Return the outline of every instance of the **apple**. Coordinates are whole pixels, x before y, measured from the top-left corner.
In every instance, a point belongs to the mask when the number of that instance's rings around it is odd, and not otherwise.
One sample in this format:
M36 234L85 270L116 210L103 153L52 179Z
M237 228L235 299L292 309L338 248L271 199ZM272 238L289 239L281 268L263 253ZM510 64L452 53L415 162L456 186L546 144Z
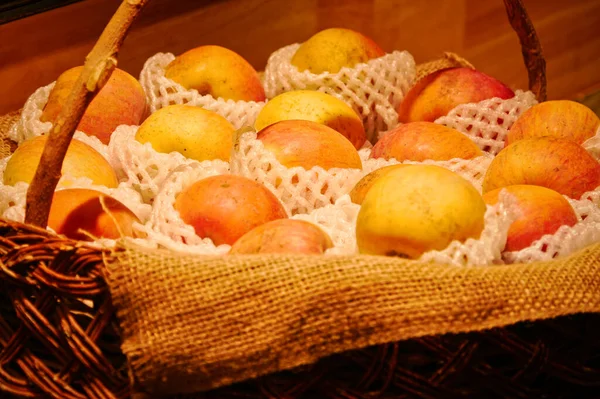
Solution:
M103 144L108 144L112 134L118 125L139 125L148 114L147 102L144 90L138 80L128 73L116 67L102 89L95 96L85 111L78 125L77 129L91 136L96 136ZM40 119L43 122L55 122L82 71L83 66L77 66L62 73L58 78L50 94Z
M378 58L386 53L370 38L361 33L351 29L341 28L329 28L318 32L301 44L291 59L291 64L301 71L307 70L315 74L319 74L324 72L337 73L343 67L353 67L357 64L366 62L371 59Z
M465 135L454 129L431 122L410 122L412 123L401 124L384 135L374 146L371 151L370 158L383 158L388 160L393 157L400 162L408 160L415 161L435 160L440 161L456 158L469 159L484 155L475 143Z
M356 236L359 252L363 254L395 256L412 259L416 259L429 250L442 250L455 240L463 242L469 238L479 238L484 226L484 217L486 205L481 196L472 184L454 172L439 166L419 164L421 165L409 165L390 171L376 180L366 194L358 214L356 226Z
M350 140L356 149L360 149L366 141L366 135L362 120L348 104L334 96L319 91L309 90L293 90L276 96L267 102L257 116L254 126L257 131L282 120L308 120L323 124L337 131Z
M68 188L59 190L54 193L48 220L48 226L58 233L72 239L90 241L96 238L118 239L124 236L136 237L132 226L134 222L140 222L136 215L121 202L110 196L95 190L80 188Z
M276 196L263 185L245 177L234 175L216 175L199 180L182 191L176 197L174 206L184 222L194 227L196 234L202 238L210 238L215 245L233 244L246 233L258 226L273 220L287 218L287 214L283 206Z
M210 95L216 99L221 98L227 100L265 102L265 93L259 75L252 65L239 54L229 49L214 45L204 45L189 50L177 56L165 69L165 77L181 85L187 89L196 89L200 95Z
M100 185L110 188L118 187L118 180L115 172L109 163L100 153L90 146L76 139L72 139L64 159L61 171L63 175L68 175L73 178L86 177L92 180L93 184ZM17 148L8 161L4 173L3 180L4 184L12 186L19 182L31 183L37 169L47 139L46 135L31 138L21 143ZM59 183L59 187L66 187L70 183L64 180Z
M514 207L520 216L509 227L505 251L517 251L531 246L533 242L547 234L554 234L562 225L573 226L578 222L577 215L568 201L560 193L544 187L532 185L513 185L489 191L482 196L487 205L493 205L497 203L501 191L505 190L512 195L515 200Z
M571 198L578 199L586 192L593 190L600 185L600 163L593 158L584 148L571 140L546 136L519 140L501 150L492 161L489 166L484 177L482 188L484 194L495 189L512 185L523 184L542 186L556 191Z
M317 122L302 120L284 120L268 126L257 133L257 139L261 141L267 151L271 151L282 165L288 168L299 166L308 169L319 166L326 170L333 168L345 168L362 169L362 163L357 150L347 138L333 129Z
M135 138L140 143L150 143L153 149L162 153L178 152L188 158L199 161L219 159L225 161L229 161L232 149L235 128L227 119L215 112L199 107L183 104L174 104L160 109L148 117L137 130Z
M570 139L579 144L594 136L600 126L600 118L589 108L584 105L574 101L568 100L552 100L537 104L528 109L515 121L508 132L505 144L507 146L521 139L534 137L549 136Z
M351 201L356 204L361 205L367 192L369 191L372 186L380 177L384 176L390 172L397 169L408 165L406 164L395 164L382 167L375 170L366 175L357 182L349 194Z
M291 219L278 219L263 224L256 227L238 239L233 245L229 253L234 254L284 253L299 254L322 254L328 249L333 247L332 241L328 234L315 224L307 221Z
M456 67L437 71L428 75L416 83L409 91L397 109L400 123L405 123L419 121L426 121L433 122L438 118L446 115L456 106L467 103L474 103L493 98L508 99L514 97L514 92L500 81L484 73L468 67Z

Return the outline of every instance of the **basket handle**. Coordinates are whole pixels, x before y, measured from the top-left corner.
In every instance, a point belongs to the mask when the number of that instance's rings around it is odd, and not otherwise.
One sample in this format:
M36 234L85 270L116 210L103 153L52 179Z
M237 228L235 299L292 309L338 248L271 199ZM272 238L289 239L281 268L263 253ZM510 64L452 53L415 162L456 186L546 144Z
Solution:
M88 55L82 71L71 93L50 132L37 169L27 193L25 223L46 227L53 195L61 175L62 163L77 126L90 102L107 81L117 64L117 55L131 25L149 0L124 0L111 19L92 50ZM503 0L511 26L516 32L520 41L523 56L528 72L530 89L534 92L539 101L546 100L546 86L545 63L537 34L521 0Z
M546 63L543 54L541 44L531 20L526 10L522 0L503 0L509 21L513 29L516 33L520 41L523 58L528 72L529 84L529 88L536 96L537 100L541 102L547 100L546 85Z
M117 64L117 55L131 25L149 0L123 0L85 60L84 67L51 130L45 146L36 172L27 192L26 205L25 223L43 227L47 225L49 213L53 195L61 175L63 161L72 138L81 119L90 102L108 80Z

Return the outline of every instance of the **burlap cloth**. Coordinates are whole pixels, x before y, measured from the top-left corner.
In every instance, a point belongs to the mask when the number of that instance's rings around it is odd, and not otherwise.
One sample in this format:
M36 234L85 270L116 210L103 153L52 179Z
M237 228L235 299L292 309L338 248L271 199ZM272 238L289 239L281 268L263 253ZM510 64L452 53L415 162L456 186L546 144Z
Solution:
M392 258L367 256L293 256L277 255L209 257L185 256L162 250L148 250L123 242L106 260L107 272L106 276L122 331L122 350L127 355L132 376L138 389L154 393L194 392L214 388L281 370L312 363L323 357L348 350L421 336L474 331L528 321L584 312L600 312L600 244L589 247L567 258L537 264L485 267L460 267L429 264ZM0 137L4 137L15 116L0 117ZM0 150L3 157L11 152L11 144L3 138Z
M8 131L12 125L12 124L16 122L20 115L20 111L16 111L0 117L0 159L4 158L12 153L16 147L16 144L7 138Z
M393 258L365 256L247 256L205 257L182 256L168 252L125 247L107 262L109 269L108 280L123 330L123 350L128 356L133 374L142 388L150 392L169 393L175 388L182 392L204 390L288 368L311 363L322 357L342 351L421 336L472 331L507 325L521 321L549 318L577 312L600 312L600 243L565 259L544 263L491 267L459 267L425 264Z
M454 53L450 52L445 52L441 57L427 62L417 64L416 71L416 82L428 75L437 71L449 68L456 67L464 67L475 68L469 61Z

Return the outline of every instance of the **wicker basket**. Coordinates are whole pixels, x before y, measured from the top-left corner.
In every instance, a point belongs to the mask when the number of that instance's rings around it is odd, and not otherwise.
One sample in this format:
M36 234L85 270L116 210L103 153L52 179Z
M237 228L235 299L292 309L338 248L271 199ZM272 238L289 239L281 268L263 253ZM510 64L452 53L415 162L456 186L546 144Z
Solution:
M36 226L0 220L0 350L0 397L85 399L89 398L164 397L207 398L600 398L600 245L591 246L567 258L546 262L485 268L441 266L384 257L357 256L315 261L304 257L272 256L192 257L161 251L147 251L124 245L110 250L56 236ZM510 20L521 39L532 89L542 101L545 97L544 64L531 26L519 1L505 1ZM14 122L15 114L2 117L0 126L5 127ZM2 140L3 150L10 151L12 143ZM448 55L442 62L460 62ZM433 64L420 65L424 74ZM263 325L261 332L249 327ZM302 289L288 288L296 282Z

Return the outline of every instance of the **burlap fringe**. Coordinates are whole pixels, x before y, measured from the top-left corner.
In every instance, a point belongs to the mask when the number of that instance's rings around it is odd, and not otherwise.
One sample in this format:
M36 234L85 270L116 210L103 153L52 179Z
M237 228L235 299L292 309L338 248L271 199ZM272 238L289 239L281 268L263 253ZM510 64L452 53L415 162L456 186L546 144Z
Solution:
M16 148L16 143L15 143L7 137L7 134L12 125L18 121L20 117L21 111L19 110L5 115L0 118L0 159L4 158L10 155Z
M420 64L417 64L416 69L416 78L415 82L417 82L428 75L440 70L457 67L462 67L475 68L470 62L456 54L451 52L445 52L441 58Z

